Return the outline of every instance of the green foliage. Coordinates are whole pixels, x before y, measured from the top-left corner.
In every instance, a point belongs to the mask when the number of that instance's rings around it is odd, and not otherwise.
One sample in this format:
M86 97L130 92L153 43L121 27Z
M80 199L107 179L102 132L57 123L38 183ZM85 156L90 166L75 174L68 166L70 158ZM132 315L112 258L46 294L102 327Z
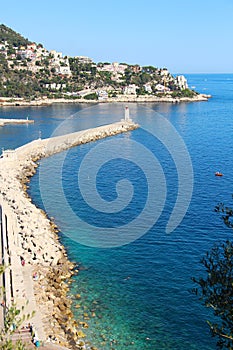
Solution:
M207 321L213 336L218 338L217 343L217 347L220 349L233 349L233 242L228 240L220 245L215 245L206 255L201 261L204 266L206 273L206 277L196 278L192 278L194 282L199 286L193 290L199 297L206 307L211 308L217 321L213 322ZM222 203L215 207L216 212L221 213L223 221L228 228L233 228L233 224L232 220L233 214L233 210Z
M5 97L24 97L29 98L34 96L38 96L42 93L43 89L42 87L38 85L37 81L33 79L32 78L30 82L25 83L26 79L22 70L21 73L17 75L17 78L8 80L4 83L4 86L0 84L0 96Z
M141 84L145 84L151 81L151 75L147 73L140 73L139 77L140 75Z
M157 80L157 75L154 73L158 70L157 69L153 67L149 67L147 70L145 69L138 73L133 72L132 67L130 67L125 70L125 74L124 78L126 85L130 84L134 84L139 86L139 88L143 88L143 85L149 82L151 82L155 80Z
M111 73L106 71L107 72L103 71L100 71L99 74L100 78L103 80L104 84L112 84L112 78L111 80L112 75Z
M18 308L16 304L13 303L9 308L5 306L0 306L5 308L4 327L4 328L0 330L0 346L1 350L26 350L27 346L20 339L16 341L13 344L12 338L13 334L20 328L23 322L27 321L32 317L34 316L35 312L32 312L32 314L22 314L24 310L24 305L22 308ZM0 275L2 275L7 267L0 265ZM4 291L3 286L0 291L1 296L4 296Z
M0 27L0 42L2 42L7 41L10 46L18 47L19 46L27 46L25 45L32 43L27 39L25 38L21 35L10 28L3 24L1 24Z
M11 55L16 53L15 49L11 46L9 44L8 51L8 55Z
M215 212L221 213L222 215L221 217L227 227L232 228L233 228L233 209L230 207L224 205L224 203L219 203L215 208ZM233 199L233 196L232 197Z
M68 96L70 95L65 95L62 97L68 100L77 100L81 98L82 97L78 95L76 96L77 95L73 96L75 95Z
M144 72L151 73L149 74L157 72L158 69L156 67L150 66L144 66L143 68L142 66L142 71Z
M136 90L137 95L146 95L147 93L144 88L145 87L142 87Z
M89 100L97 100L98 98L97 94L96 93L93 93L89 94L85 96L84 95L84 99Z
M200 261L204 266L207 273L207 277L197 279L193 278L193 281L199 285L199 289L194 290L197 295L199 295L205 306L212 309L214 314L218 319L217 323L208 322L212 335L218 337L217 345L220 349L224 348L231 349L233 348L233 246L232 242L228 241L219 246L215 246L210 252L207 252L205 257Z
M7 340L3 343L2 344L0 340L1 350L27 350L26 345L20 340L19 340L15 343L14 344L11 340Z
M25 344L20 339L13 343L12 340L12 336L20 327L25 320L29 320L32 315L28 314L26 317L25 315L21 316L22 312L23 312L24 308L19 309L16 304L13 304L10 308L6 308L5 320L4 324L5 328L0 331L0 345L2 350L26 350L27 348Z
M126 84L130 84L131 82L132 72L130 68L127 68L124 73L125 73L124 79Z
M178 96L178 98L183 97L191 98L195 96L197 93L194 91L189 89L185 89L183 90L173 91L171 95L173 98L177 98Z
M115 91L109 91L108 94L109 99L110 98L115 97L117 97L117 92Z

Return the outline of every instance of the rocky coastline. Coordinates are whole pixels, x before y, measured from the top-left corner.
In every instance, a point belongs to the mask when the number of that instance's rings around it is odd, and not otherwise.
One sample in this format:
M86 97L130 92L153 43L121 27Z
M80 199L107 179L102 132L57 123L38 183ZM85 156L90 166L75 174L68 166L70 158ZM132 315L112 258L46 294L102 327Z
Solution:
M124 95L116 97L103 100L88 100L84 98L73 98L75 99L69 98L70 99L62 98L54 99L44 98L40 98L33 100L27 100L20 98L19 99L15 98L0 98L0 106L17 106L21 107L32 106L46 106L58 103L60 104L75 103L87 103L91 104L102 103L174 103L191 102L195 102L208 101L209 98L211 98L211 95L202 94L198 94L193 97L178 97L174 98L170 96L154 96L148 95L140 96L128 95Z
M58 229L42 210L34 205L27 193L27 186L30 179L35 173L40 159L77 145L136 129L139 126L131 122L121 121L121 122L58 137L42 140L36 140L9 153L5 151L0 161L0 204L9 209L8 221L14 229L13 240L10 244L17 265L12 264L11 268L14 282L15 272L20 264L19 260L23 258L32 276L37 278L29 281L33 284L34 295L36 300L36 313L42 316L40 321L37 316L35 323L41 321L45 335L44 341L51 340L68 349L97 349L85 341L85 329L89 326L84 322L77 322L71 310L72 300L68 297L69 285L72 275L79 272L73 263L69 261L65 250L59 241ZM79 295L76 302L80 303Z
M2 160L0 167L0 201L5 206L7 205L12 213L12 216L8 216L8 221L16 220L17 231L17 244L11 244L11 247L17 254L15 261L24 258L25 264L25 268L29 267L28 271L32 277L34 273L38 274L38 280L33 283L34 294L39 311L42 316L42 321L45 332L45 337L44 341L51 337L51 339L57 339L57 344L70 348L71 336L71 330L73 330L73 339L76 339L74 319L70 310L70 303L67 297L68 287L66 282L73 274L74 265L68 261L65 250L59 242L56 230L56 226L49 220L44 212L33 205L27 194L27 183L36 170L38 158L28 159L21 163L13 169ZM18 305L20 302L20 297L25 296L25 305L27 297L24 294L20 296L17 289L13 292L15 296L13 301ZM18 277L15 273L15 267L12 260L11 268L13 276ZM37 319L31 321L37 326ZM6 305L10 305L9 299ZM35 316L38 312L36 308L35 312ZM13 289L17 288L13 285Z

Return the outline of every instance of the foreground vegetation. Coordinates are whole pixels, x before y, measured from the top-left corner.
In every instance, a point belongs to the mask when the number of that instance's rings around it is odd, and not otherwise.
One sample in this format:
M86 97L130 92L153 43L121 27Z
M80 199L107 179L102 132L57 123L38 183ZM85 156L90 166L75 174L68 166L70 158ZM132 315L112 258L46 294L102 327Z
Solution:
M34 313L26 315L23 314L24 308L25 307L19 308L14 303L8 308L3 301L0 306L4 308L4 328L0 330L0 346L1 350L27 350L27 345L20 339L12 341L12 336L19 330L23 323L32 317ZM5 300L4 294L5 292L3 286L0 290L0 297ZM4 272L6 267L0 264L0 277Z
M227 241L213 247L211 251L207 252L205 257L200 261L204 266L206 273L205 277L198 278L193 278L193 281L199 286L193 290L199 297L206 307L210 308L213 311L214 321L207 321L210 328L211 333L213 337L217 337L217 347L220 349L233 349L233 242L230 240ZM215 208L216 212L221 213L223 221L228 228L233 229L233 208L227 207L222 203Z

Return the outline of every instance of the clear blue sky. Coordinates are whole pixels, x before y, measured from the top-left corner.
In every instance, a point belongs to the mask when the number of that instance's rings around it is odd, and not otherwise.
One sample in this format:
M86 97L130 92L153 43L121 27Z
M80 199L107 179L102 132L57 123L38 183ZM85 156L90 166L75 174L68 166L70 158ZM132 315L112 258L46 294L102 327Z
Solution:
M0 23L4 23L33 41L40 42L49 50L55 49L69 55L88 55L96 61L115 61L162 67L166 67L173 73L222 73L226 72L233 73L233 0L122 0L45 0L13 0L8 2L2 1L0 7Z

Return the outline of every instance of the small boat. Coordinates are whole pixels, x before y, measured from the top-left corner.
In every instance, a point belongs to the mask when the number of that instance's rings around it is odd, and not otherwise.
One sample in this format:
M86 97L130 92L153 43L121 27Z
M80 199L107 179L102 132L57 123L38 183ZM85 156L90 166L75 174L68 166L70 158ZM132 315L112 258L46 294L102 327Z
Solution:
M219 176L220 177L224 175L220 172L215 172L215 176Z

